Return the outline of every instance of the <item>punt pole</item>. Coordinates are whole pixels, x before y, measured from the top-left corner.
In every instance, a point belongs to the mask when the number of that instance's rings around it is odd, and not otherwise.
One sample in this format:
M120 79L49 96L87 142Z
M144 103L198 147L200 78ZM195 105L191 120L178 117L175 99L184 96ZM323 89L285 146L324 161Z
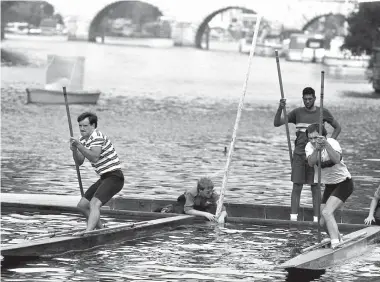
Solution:
M63 87L63 93L65 101L67 115L68 121L69 126L70 136L73 137L73 132L71 120L70 114L68 101L67 96L66 87ZM82 184L80 170L78 164L74 161L75 163L77 175L81 196L84 197L84 193ZM73 153L74 155L74 152ZM75 161L75 158L74 159Z
M216 217L218 218L220 215L222 210L225 192L227 184L229 172L229 169L233 153L236 140L236 136L239 125L242 109L244 104L244 100L247 88L252 60L254 53L258 36L259 29L261 18L260 13L257 17L257 20L255 24L254 34L250 51L248 66L244 83L243 88L243 92L241 96L239 104L235 123L233 131L232 138L228 152L228 155L223 178L222 186L221 186L219 199L217 203Z

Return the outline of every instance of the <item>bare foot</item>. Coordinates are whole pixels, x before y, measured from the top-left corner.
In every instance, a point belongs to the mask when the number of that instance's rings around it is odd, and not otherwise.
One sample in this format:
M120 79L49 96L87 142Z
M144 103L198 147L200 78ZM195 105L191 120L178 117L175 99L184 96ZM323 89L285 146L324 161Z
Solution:
M83 236L85 235L87 231L81 231L73 233L73 236L80 236L78 237Z

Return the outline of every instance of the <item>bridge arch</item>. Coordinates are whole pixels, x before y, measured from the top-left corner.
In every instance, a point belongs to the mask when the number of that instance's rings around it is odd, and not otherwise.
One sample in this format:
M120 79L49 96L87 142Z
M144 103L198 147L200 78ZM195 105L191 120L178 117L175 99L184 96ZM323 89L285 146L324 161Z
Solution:
M310 20L303 26L302 31L308 31L312 26L317 24L318 22L325 21L325 22L332 19L335 19L336 28L343 27L346 20L346 16L342 14L336 13L327 13L329 14L325 14L319 15L315 17ZM330 23L333 24L335 23Z
M202 38L208 26L208 25L215 16L226 11L234 9L243 11L245 13L255 14L257 13L253 10L242 6L226 6L228 7L221 8L217 10L206 16L202 22L201 22L196 31L195 40L195 44L196 48L202 49Z
M327 13L329 14L324 14L317 16L313 18L304 25L302 29L303 32L316 33L323 34L325 41L325 48L330 48L331 40L336 37L342 37L346 35L347 31L347 25L346 16L342 14L336 13Z
M156 10L158 15L161 16L164 14L154 1L140 1L126 0L121 1L117 1L110 3L103 7L100 11L96 12L90 22L88 33L88 41L95 41L97 36L105 37L104 35L107 23L105 22L110 12L112 13L120 4L125 3L130 3L150 6L151 7Z

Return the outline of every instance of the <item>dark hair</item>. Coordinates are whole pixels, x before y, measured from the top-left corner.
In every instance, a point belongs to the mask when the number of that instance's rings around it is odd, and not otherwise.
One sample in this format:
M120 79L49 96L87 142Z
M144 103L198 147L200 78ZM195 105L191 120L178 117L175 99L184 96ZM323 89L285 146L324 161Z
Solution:
M212 188L213 190L214 186L214 185L211 179L207 177L203 177L199 179L197 183L197 189L199 190L203 190L207 188Z
M309 125L307 129L306 130L306 136L308 139L308 134L316 131L317 132L319 133L319 125L318 123L314 123L314 124ZM327 131L322 123L322 136L327 136Z
M302 93L303 97L305 95L313 95L313 97L317 97L315 95L315 91L314 89L310 87L307 87L303 89Z
M87 118L89 119L89 121L90 125L91 125L95 124L95 128L97 128L98 116L97 118L96 114L89 112L86 112L82 113L82 114L78 116L77 121L80 122Z

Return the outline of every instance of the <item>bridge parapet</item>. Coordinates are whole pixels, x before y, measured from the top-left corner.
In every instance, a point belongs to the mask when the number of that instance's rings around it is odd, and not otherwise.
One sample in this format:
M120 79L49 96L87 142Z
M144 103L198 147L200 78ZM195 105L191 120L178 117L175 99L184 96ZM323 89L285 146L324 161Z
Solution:
M218 13L235 7L252 11L260 14L269 21L275 21L282 22L285 28L295 28L300 29L313 19L328 14L341 14L346 15L354 8L356 1L332 0L285 0L281 1L275 0L258 1L246 0L222 0L214 1L194 0L190 1L168 0L145 0L140 2L146 3L156 7L161 11L163 15L173 18L175 21L187 23L187 30L181 32L188 37L194 37L185 39L186 45L198 45L200 33L204 27L205 23ZM85 40L94 41L95 37L101 35L101 31L102 17L107 14L108 9L115 7L122 2L131 2L132 0L121 1L105 0L79 1L77 0L48 0L55 8L64 18L67 26L69 30L68 39L73 40Z

